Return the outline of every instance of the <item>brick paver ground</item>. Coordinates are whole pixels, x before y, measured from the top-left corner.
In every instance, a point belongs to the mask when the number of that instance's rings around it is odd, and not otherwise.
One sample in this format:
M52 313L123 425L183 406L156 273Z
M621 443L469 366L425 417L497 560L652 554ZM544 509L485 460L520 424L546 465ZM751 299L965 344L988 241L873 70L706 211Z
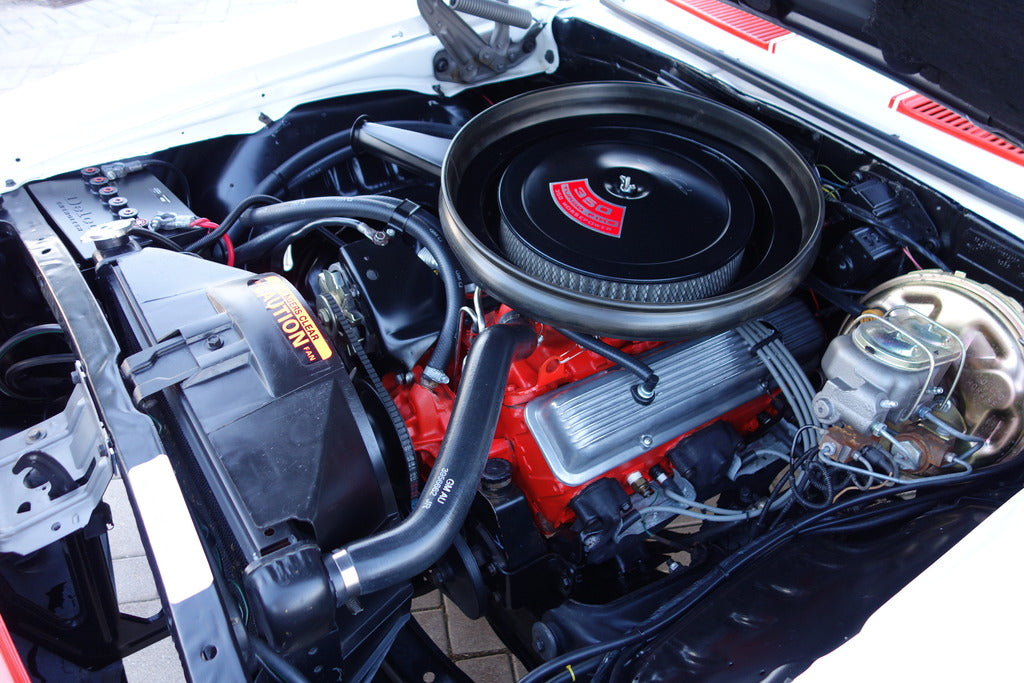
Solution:
M154 41L204 25L221 24L229 32L232 21L274 7L292 5L298 8L315 0L0 0L0 92L15 90L20 86L69 67L111 54L134 49L144 49ZM523 673L483 621L471 622L436 593L416 602L416 618L424 623L442 646L474 680L484 683L501 683L514 680L513 665L519 677ZM122 610L147 616L159 610L159 601L121 481L114 481L105 499L113 506L115 527L111 534L115 573ZM157 681L172 683L184 680L172 642L169 638L125 660L128 682Z
M526 670L506 649L484 620L469 620L438 590L413 600L412 608L414 617L439 647L453 659L459 667L478 683L511 683L525 674ZM125 612L148 617L159 611L161 605L123 484L116 478L111 484L104 499L111 507L114 526L110 533L110 544L120 608ZM177 683L186 681L172 642L169 638L125 659L125 668L129 683L159 681L163 683Z
M439 648L455 661L456 665L476 681L484 681L496 683L511 683L525 674L526 670L516 658L509 654L485 620L470 620L446 597L442 598L438 590L413 600L413 615Z

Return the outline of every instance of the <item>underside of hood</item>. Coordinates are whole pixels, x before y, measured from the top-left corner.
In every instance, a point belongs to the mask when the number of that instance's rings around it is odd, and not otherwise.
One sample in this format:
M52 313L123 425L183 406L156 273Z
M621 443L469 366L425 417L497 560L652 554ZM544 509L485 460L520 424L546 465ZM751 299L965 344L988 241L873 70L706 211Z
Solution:
M1018 144L1024 141L1024 92L1019 85L1024 66L1024 5L1014 0L746 0L733 2L855 58L962 113L978 125L998 133Z

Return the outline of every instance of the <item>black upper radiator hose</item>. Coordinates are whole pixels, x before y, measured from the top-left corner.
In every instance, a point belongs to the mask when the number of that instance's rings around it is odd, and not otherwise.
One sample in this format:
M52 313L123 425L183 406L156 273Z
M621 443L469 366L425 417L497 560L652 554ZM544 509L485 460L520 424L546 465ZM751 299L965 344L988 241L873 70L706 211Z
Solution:
M468 515L495 433L511 362L529 355L536 347L536 335L530 324L515 317L483 330L470 348L447 431L420 500L411 515L395 528L351 543L326 555L310 543L290 546L254 561L245 569L245 588L256 622L264 637L278 650L295 651L310 644L333 628L336 608L359 596L406 582L436 562L450 546Z
M402 524L381 534L357 541L335 551L326 559L338 604L343 604L352 598L409 580L437 561L450 545L464 522L475 494L494 436L511 363L530 354L536 346L536 334L527 322L511 321L484 329L471 347L454 404L452 416L437 458L416 509Z

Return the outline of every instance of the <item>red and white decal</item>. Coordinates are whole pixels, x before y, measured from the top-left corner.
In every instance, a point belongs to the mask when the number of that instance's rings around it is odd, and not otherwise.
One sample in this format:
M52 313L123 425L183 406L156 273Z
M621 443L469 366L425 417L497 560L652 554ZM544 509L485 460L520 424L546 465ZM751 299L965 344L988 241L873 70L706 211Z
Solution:
M925 96L911 91L907 91L891 98L889 108L898 112L1019 165L1024 165L1024 151L998 136L975 125L968 120Z
M586 228L616 238L621 235L626 207L610 203L598 196L591 188L587 179L552 182L549 186L552 198L560 210L573 221Z
M672 4L731 34L772 53L776 51L777 42L793 35L790 31L754 15L716 0L667 0Z

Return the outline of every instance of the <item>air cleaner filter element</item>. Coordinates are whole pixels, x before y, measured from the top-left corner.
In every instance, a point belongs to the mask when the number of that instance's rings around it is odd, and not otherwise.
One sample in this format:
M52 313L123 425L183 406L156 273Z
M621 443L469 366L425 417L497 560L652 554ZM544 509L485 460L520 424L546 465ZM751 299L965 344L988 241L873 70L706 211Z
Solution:
M610 336L639 339L672 339L717 331L768 310L790 293L808 270L816 253L824 206L814 172L786 141L753 119L714 102L655 85L609 82L563 86L526 94L495 105L469 122L452 141L442 172L442 220L447 239L466 269L490 294L541 321Z
M705 298L723 291L734 280L753 227L754 207L739 172L727 161L702 145L655 130L594 127L527 146L506 169L499 180L500 237L506 256L526 272L546 282L576 291L616 300L667 303Z

